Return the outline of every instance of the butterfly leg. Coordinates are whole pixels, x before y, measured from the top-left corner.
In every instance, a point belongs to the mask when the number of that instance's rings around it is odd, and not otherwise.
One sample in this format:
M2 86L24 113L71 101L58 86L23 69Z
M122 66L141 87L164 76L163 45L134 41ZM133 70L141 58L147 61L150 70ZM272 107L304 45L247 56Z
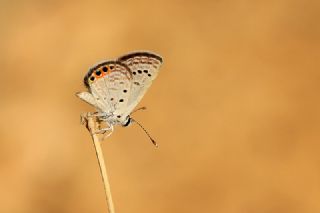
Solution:
M109 131L111 132L107 135L109 136L113 131L114 130L113 125L108 125L110 126L103 128L98 129L100 130L95 131L95 134L104 134L108 131Z
M131 112L130 115L140 110L146 110L148 108L144 107L139 107L141 108L138 108Z
M103 135L102 141L103 140L106 138L107 138L113 133L114 129L113 125L109 125L111 126L109 128L101 129L103 130L107 130L104 132L109 131L110 131L107 135Z
M105 122L108 124L108 127L102 128L98 129L100 130L95 131L95 134L101 134L102 136L102 141L106 138L108 137L113 133L114 129L113 125L108 123L109 122ZM105 133L108 132L108 134Z
M107 116L105 112L85 112L87 113L82 113L80 116L80 120L81 124L85 124L89 116L90 117L94 117L99 119L97 120L103 120L102 118Z

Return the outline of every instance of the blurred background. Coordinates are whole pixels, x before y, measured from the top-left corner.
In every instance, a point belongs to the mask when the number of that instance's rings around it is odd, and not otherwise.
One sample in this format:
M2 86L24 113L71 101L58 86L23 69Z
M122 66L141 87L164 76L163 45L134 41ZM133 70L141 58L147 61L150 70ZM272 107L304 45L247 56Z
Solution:
M76 92L85 90L82 79L90 66L104 59L112 59L134 50L150 50L163 56L164 62L159 75L139 106L147 106L148 110L137 112L134 116L151 134L159 144L159 149L155 149L141 129L135 125L125 128L118 127L112 135L102 145L107 165L116 212L162 213L191 212L240 213L298 212L307 213L320 212L320 115L319 111L320 73L320 2L311 0L231 1L184 1L180 0L150 1L143 0L129 1L79 1L1 0L0 11L1 118L0 127L0 213L39 213L106 212L106 205L101 177L91 139L86 129L80 125L79 114L95 109L75 97Z

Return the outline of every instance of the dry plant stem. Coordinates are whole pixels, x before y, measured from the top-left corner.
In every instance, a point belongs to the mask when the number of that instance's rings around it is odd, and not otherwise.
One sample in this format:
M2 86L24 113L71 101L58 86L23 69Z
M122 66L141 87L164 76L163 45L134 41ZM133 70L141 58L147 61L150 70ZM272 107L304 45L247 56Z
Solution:
M106 196L106 199L108 207L108 213L115 213L110 187L110 183L109 182L106 168L100 142L98 136L94 133L96 128L95 129L96 125L95 118L92 116L88 116L86 117L87 123L87 127L91 134L95 149L99 165L100 171L104 185L105 192Z

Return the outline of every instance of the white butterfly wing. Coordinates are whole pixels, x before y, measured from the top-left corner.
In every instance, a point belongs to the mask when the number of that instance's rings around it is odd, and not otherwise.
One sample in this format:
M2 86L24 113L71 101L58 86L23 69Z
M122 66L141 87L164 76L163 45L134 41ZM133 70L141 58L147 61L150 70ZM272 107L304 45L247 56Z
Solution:
M95 106L101 111L108 113L112 113L116 115L120 115L124 110L128 103L129 99L129 92L131 87L132 79L132 75L130 72L128 67L120 62L112 61L105 61L91 68L85 77L84 80L85 85L89 88L89 92L93 95L85 98L86 102L92 103L92 96L95 102Z
M89 104L95 107L99 107L97 105L94 97L91 93L87 92L79 92L77 93L76 94L77 98L78 97Z
M123 56L118 59L119 62L126 64L129 68L131 72L133 77L131 86L129 99L127 105L125 114L130 114L140 101L152 83L153 80L157 77L160 67L162 63L162 58L154 53L146 52L137 52L129 54Z

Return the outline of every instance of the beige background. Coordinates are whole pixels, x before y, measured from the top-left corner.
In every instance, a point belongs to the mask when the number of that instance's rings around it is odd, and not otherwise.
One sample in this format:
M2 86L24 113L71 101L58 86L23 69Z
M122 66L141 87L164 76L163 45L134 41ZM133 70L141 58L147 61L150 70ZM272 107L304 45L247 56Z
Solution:
M144 133L135 125L128 128L117 128L113 135L103 144L116 210L120 213L177 213L211 212L220 213L309 213L320 212L320 115L319 111L320 69L320 17L318 1L288 0L256 1L138 1L39 1L14 1L2 0L0 7L1 120L0 125L0 213L65 213L106 212L103 188L92 143L86 129L79 124L79 114L94 109L75 97L74 92L85 90L82 81L89 67L99 61L117 57L130 51L143 49L150 50L162 55L165 62L158 77L139 106L147 106L148 110L134 115L161 145L158 151L153 147Z

